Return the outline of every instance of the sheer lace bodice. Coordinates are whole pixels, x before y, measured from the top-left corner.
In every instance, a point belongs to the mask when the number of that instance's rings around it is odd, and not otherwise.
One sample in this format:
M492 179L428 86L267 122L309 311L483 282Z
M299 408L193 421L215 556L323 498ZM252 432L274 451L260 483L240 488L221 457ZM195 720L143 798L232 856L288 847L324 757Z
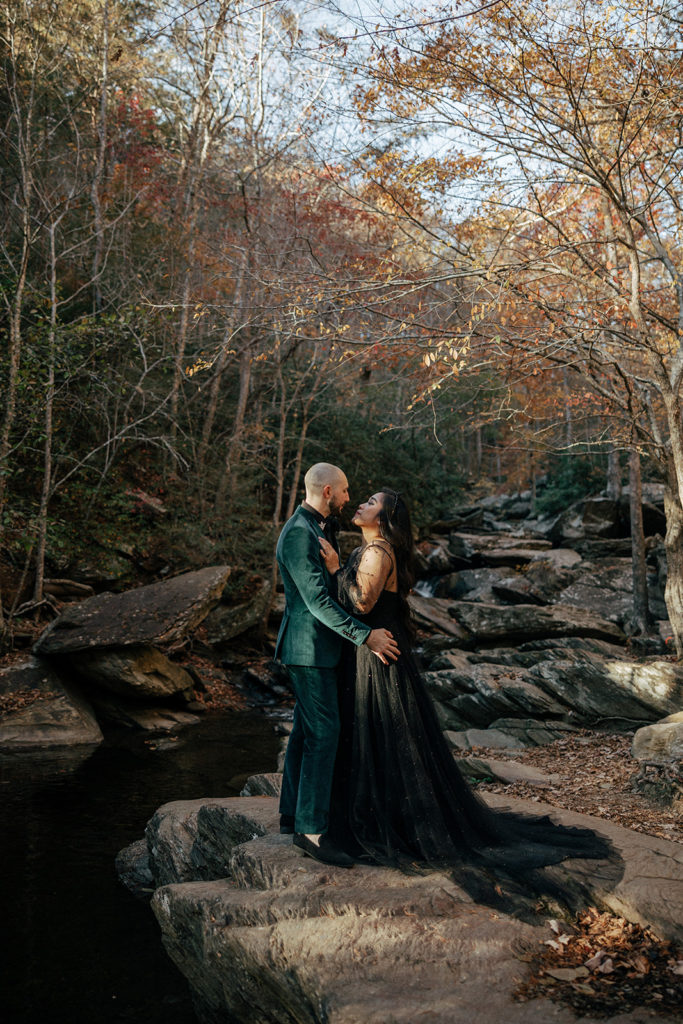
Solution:
M356 548L352 553L347 563L337 575L338 595L346 607L360 617L370 614L385 593L392 593L395 589L395 564L390 546L386 541L378 540Z
M350 853L381 863L416 870L419 866L448 867L457 882L466 888L474 898L502 909L531 914L539 894L572 905L576 893L539 869L571 857L609 858L609 842L589 830L558 826L548 817L531 817L507 811L493 812L473 791L463 777L442 733L435 710L410 647L410 634L404 622L408 603L396 593L380 589L373 607L360 614L354 603L359 548L338 575L338 598L350 611L373 627L391 629L402 653L396 662L385 665L365 646L346 645L340 673L340 704L342 724L331 809L331 833Z

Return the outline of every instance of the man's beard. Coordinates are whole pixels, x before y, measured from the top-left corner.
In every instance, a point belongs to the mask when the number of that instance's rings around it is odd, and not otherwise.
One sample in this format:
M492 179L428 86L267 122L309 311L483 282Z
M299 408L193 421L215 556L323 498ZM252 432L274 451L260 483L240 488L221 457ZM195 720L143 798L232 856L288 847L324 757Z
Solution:
M338 501L335 497L331 497L329 503L329 515L339 516L346 502L340 503Z

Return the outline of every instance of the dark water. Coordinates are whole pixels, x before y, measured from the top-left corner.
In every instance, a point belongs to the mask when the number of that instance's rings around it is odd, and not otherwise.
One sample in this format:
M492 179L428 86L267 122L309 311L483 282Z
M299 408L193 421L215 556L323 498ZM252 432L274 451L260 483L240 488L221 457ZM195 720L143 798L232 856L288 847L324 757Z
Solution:
M135 899L116 879L113 859L120 849L143 836L144 825L158 806L171 800L237 795L247 775L274 770L278 745L272 721L250 712L209 718L182 733L176 741L121 737L89 753L54 753L0 758L0 1019L5 1024L110 1024L117 1021L151 1024L195 1024L186 983L162 950L157 924L149 907Z

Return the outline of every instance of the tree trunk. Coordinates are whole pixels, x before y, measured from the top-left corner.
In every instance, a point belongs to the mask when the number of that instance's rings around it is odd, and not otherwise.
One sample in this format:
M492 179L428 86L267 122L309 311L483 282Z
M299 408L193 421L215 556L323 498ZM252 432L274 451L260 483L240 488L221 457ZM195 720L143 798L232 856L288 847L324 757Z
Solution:
M611 449L608 453L608 465L607 470L606 493L608 498L614 501L618 501L621 496L621 470L619 452L615 449Z
M45 415L44 422L45 434L43 458L43 479L38 518L38 532L33 599L37 603L43 600L43 592L48 511L52 482L53 436L53 412L55 388L56 324L57 306L55 233L55 226L53 222L49 227L50 245L50 318L48 360L48 375L45 402Z
M632 554L633 605L632 628L634 633L643 634L649 632L650 622L647 586L647 573L645 557L645 541L643 529L640 455L634 447L629 456L630 521L631 525Z
M221 0L214 24L205 30L201 56L193 70L196 75L197 91L194 101L188 128L187 142L182 154L181 181L183 192L182 224L186 226L181 315L174 357L174 370L170 400L170 429L171 443L174 448L178 430L178 417L182 385L185 377L184 365L190 325L190 309L192 276L195 268L197 241L197 222L200 205L200 192L204 170L214 136L212 132L212 101L211 86L219 53L219 48L231 4L226 0Z
M223 515L226 510L226 495L231 494L235 483L235 471L239 460L240 450L251 380L252 359L250 342L245 340L245 344L240 359L240 383L238 400L232 427L232 435L227 448L223 475L217 489L215 508L218 515Z
M683 657L683 507L680 501L677 488L673 488L667 482L664 499L666 518L666 532L665 543L667 562L667 580L665 590L665 599L670 623L678 657Z
M104 0L102 11L102 60L99 109L97 124L97 133L98 143L96 164L91 185L91 199L94 215L95 245L92 266L93 292L93 308L95 313L101 312L103 303L100 281L104 248L104 232L101 196L104 173L107 139L107 104L109 45L109 0Z
M229 346L241 327L244 305L244 284L248 261L248 249L245 243L235 288L232 314L225 328L221 344L221 349L216 364L214 376L211 382L205 419L203 425L197 460L199 473L203 476L203 472L206 455L210 442L218 406L222 376L231 351Z
M3 528L8 476L10 472L11 437L16 415L22 348L22 313L29 261L33 240L31 230L31 211L34 189L33 166L34 157L33 142L34 92L32 88L26 111L22 109L19 89L17 84L18 72L17 63L8 59L5 80L10 86L8 93L13 113L17 137L16 150L18 157L20 176L21 228L21 251L18 263L13 295L4 297L9 325L9 342L7 376L3 395L5 407L4 417L0 429L0 550L3 546ZM0 601L0 641L5 637L6 624ZM10 18L6 17L7 37L11 37Z
M563 367L563 388L565 399L565 444L568 449L572 446L574 438L574 429L571 404L570 403L570 397L569 376L567 368Z

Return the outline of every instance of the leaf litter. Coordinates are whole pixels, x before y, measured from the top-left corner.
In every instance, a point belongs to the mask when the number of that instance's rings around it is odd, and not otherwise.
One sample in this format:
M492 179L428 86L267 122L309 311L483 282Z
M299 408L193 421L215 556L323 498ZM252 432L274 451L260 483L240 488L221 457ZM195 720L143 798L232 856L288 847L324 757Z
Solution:
M473 748L466 756L486 757L536 767L555 778L547 785L534 785L524 782L506 784L498 781L477 783L477 789L517 797L603 818L634 831L683 843L683 822L679 808L654 805L632 787L641 765L631 755L632 735L598 733L587 729L582 730L544 746L528 748L515 754L498 748Z
M607 1018L642 1007L653 1009L663 1016L679 1017L683 1003L683 949L670 942L659 939L651 929L592 907L578 913L572 925L552 920L547 923L555 937L539 941L538 948L528 948L518 956L530 965L528 976L512 994L517 1001L524 1002L537 997L545 997L570 1007L580 1016L589 1014L596 1018Z

